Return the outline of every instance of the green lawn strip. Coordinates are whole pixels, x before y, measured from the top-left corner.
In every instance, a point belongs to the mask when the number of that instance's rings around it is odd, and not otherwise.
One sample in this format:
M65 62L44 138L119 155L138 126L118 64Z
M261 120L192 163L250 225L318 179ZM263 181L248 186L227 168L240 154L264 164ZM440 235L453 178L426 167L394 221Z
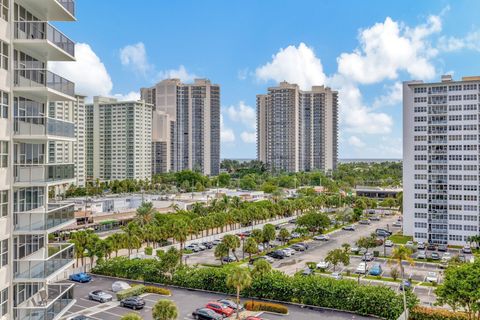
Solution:
M406 236L399 234L396 234L389 236L387 239L392 241L393 243L398 244L405 244L409 241L413 241L413 237L411 236Z

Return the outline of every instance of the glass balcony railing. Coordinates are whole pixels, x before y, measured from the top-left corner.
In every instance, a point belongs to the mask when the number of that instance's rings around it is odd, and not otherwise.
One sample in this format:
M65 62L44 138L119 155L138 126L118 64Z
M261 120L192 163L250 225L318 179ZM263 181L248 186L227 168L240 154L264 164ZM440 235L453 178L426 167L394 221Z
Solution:
M75 127L74 123L58 119L51 118L47 117L16 117L14 123L14 133L17 135L28 136L43 135L47 135L63 137L70 138L75 138Z
M74 164L55 164L33 165L20 165L16 164L14 172L14 181L18 183L51 182L65 180L69 180L74 178Z
M22 232L35 232L49 230L63 224L75 220L74 205L73 203L71 204L48 204L47 208L42 208L38 210L23 212L14 212L14 230Z
M75 16L75 1L73 0L55 0L59 3L73 16Z
M56 245L49 244L47 254L48 258L44 259L26 260L29 257L18 260L14 260L14 279L18 281L29 280L42 280L47 278L73 262L74 258L74 244L54 244Z
M14 87L31 88L35 88L44 87L49 88L70 96L74 96L75 92L75 88L74 83L60 76L45 69L16 69L14 75Z
M14 307L14 319L17 320L29 319L40 320L52 320L57 319L59 315L63 314L66 310L74 301L74 284L50 284L47 288L39 291L27 300Z
M15 39L22 40L47 40L54 44L57 47L72 56L76 55L75 54L75 43L47 22L43 21L16 21L15 24L15 30L14 35Z

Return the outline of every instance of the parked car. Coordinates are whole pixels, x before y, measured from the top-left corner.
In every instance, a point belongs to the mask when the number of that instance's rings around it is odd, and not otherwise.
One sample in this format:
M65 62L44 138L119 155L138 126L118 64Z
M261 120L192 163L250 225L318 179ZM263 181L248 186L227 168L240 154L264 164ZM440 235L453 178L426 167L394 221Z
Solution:
M426 251L418 251L416 258L419 259L425 259L427 258Z
M67 319L70 320L94 320L94 318L89 317L85 315L79 315L75 316Z
M386 240L385 243L385 247L393 247L393 242L390 240Z
M422 250L426 249L425 248L425 243L421 241L417 243L417 249Z
M198 245L192 244L190 244L186 246L185 249L186 250L190 250L194 252L198 252L200 251L200 247L199 249Z
M402 223L399 221L397 221L393 223L393 226L396 227L402 227Z
M344 226L343 225L342 230L349 231L355 231L355 229L354 225L347 225L349 226Z
M399 289L403 291L404 289L408 289L407 290L411 288L411 282L409 281L410 280L404 279L400 285Z
M288 251L289 255L287 256L295 255L296 251L294 249L290 248L286 248L282 250L286 252L287 253Z
M426 277L426 281L429 282L436 282L434 283L438 282L438 277L436 273L437 272L428 272L427 276Z
M363 219L359 221L359 224L366 225L370 225L371 221L370 223L370 220L366 219Z
M437 250L442 252L446 252L448 249L446 245L439 245Z
M414 246L414 242L412 241L407 241L405 245L406 247L413 248Z
M466 254L470 254L472 253L471 246L467 244L462 248L462 252Z
M309 249L309 245L307 243L303 242L300 242L296 244L303 246L307 251Z
M263 320L265 319L255 316L250 316L245 319L246 320Z
M451 253L447 252L445 253L444 253L441 259L442 262L448 263L452 258L452 257Z
M368 218L370 219L368 220L375 221L380 221L380 217L376 216L372 216Z
M69 278L72 282L73 281L81 283L86 283L91 281L92 280L91 276L85 273L81 272L82 273L76 273L69 276Z
M212 243L215 247L217 245L222 242L220 241L222 240L217 239L215 240L213 240Z
M318 236L314 236L313 239L313 240L322 241L326 241L330 240L330 237L327 235L316 235Z
M292 232L294 233L290 233L292 234L290 235L292 239L296 239L301 237L302 236L298 233L296 232Z
M206 247L208 249L212 249L214 245L213 244L212 242L203 242L202 245Z
M235 311L237 311L237 308L240 312L241 311L245 308L241 305L237 305L234 301L227 299L219 299L217 301L229 307Z
M350 248L350 251L355 254L358 254L360 250L361 249L355 246L354 246Z
M368 272L368 268L365 262L361 262L357 267L355 272L361 274L366 274L364 273Z
M305 251L306 249L305 247L299 244L295 244L289 247L297 251Z
M113 296L110 294L104 291L100 290L97 290L90 292L88 296L90 300L98 301L99 302L103 303L114 300L113 299Z
M437 249L436 245L432 243L429 243L427 246L427 250L434 251Z
M370 261L374 260L374 257L372 253L365 253L362 257L362 261Z
M440 255L436 252L432 252L430 258L433 260L440 260Z
M224 256L226 257L222 257L222 261L228 263L236 261L235 257L233 256Z
M317 268L320 269L328 269L330 267L330 263L326 261L322 261L324 260L320 261L317 265Z
M221 315L226 317L230 317L234 312L234 310L228 306L225 305L219 302L208 302L205 307Z
M388 230L380 228L377 228L375 232L378 235L376 236L387 237L393 234L392 233L392 232Z
M120 306L130 308L134 310L141 309L145 306L145 301L141 298L137 296L133 296L133 297L126 298L120 301Z
M314 274L313 270L307 267L302 271L302 275L305 276L309 276Z
M199 320L220 320L224 319L223 315L221 315L210 309L206 308L198 308L200 309L196 309L192 314L193 318Z
M377 263L378 264L374 264L372 268L370 268L369 272L368 270L368 274L375 276L379 276L381 275L383 271L381 265Z
M264 260L270 263L273 263L274 261L274 259L269 256L262 256L258 257L252 258L249 260L249 264L252 265L256 262L254 261L260 260Z
M267 255L269 256L276 259L284 259L285 257L285 253L281 250L276 250L272 252Z
M343 279L343 278L342 274L338 272L334 272L333 274L332 272L332 277L337 280L339 280Z
M290 253L292 252L286 249L281 249L281 251L283 251L285 255L285 257L289 257L293 254ZM291 250L296 251L292 249L291 249ZM291 248L287 248L289 249Z

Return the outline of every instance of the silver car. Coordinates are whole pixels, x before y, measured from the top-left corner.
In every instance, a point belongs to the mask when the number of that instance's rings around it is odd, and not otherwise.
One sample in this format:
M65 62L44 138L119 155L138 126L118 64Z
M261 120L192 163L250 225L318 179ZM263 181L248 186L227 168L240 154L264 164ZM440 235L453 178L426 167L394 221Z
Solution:
M112 295L104 291L100 290L96 290L89 293L89 299L103 303L110 301L112 301L113 297Z

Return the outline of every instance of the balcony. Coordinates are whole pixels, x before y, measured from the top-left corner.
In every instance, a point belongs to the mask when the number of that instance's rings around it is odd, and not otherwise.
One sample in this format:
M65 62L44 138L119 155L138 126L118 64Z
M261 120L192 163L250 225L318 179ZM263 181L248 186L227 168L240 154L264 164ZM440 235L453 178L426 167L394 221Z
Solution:
M44 58L43 60L52 61L75 61L75 43L47 22L45 21L17 21L15 24L14 40L15 47L27 53L31 53L35 56L40 56Z
M14 123L14 134L16 139L21 140L52 140L75 141L75 124L67 121L46 117L16 117Z
M429 233L440 234L448 234L448 230L446 229L429 229L428 233L429 231Z
M43 233L47 232L50 233L57 230L62 227L75 222L74 204L48 204L46 208L41 208L30 211L22 212L14 212L14 233L18 234L33 233Z
M38 18L48 21L75 21L75 0L17 0L20 4L30 9L31 9L37 13Z
M447 225L448 223L448 219L439 219L432 218L428 219L429 224L430 223L437 224ZM441 230L443 230L442 228Z
M58 320L76 301L74 298L74 284L49 284L46 289L42 289L27 300L14 307L14 319L17 320Z
M17 69L14 73L14 89L16 93L20 93L27 98L43 101L47 99L51 101L74 101L75 89L74 83L60 76L45 69Z
M44 248L38 251L44 251L44 256L49 256L45 259L35 259L27 260L28 257L14 261L14 279L16 282L41 281L46 281L60 272L64 270L74 263L74 244L48 244L48 251Z
M70 180L74 179L74 164L55 164L33 165L20 165L16 164L14 170L14 178L15 186L21 187L22 186L30 186L31 184L48 185L59 183L66 183Z

